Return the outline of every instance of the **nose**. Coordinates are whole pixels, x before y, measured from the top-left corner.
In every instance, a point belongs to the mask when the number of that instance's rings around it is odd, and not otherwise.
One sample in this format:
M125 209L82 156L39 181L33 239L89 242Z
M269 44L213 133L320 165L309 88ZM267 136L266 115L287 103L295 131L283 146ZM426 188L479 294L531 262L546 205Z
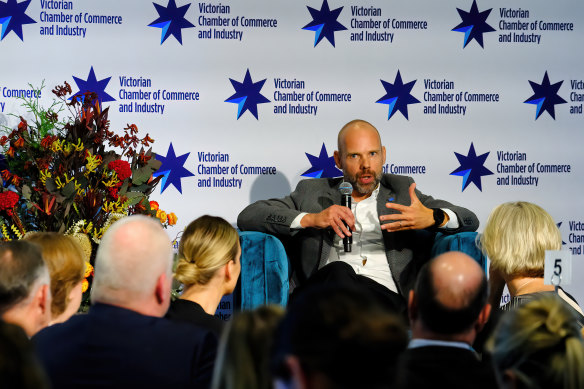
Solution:
M361 169L363 170L367 170L370 166L370 156L366 155L361 160Z

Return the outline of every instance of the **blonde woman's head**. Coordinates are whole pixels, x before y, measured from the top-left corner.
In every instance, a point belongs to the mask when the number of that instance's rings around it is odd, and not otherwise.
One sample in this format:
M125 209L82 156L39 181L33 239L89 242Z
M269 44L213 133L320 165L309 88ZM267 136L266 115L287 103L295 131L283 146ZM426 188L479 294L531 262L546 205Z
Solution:
M554 388L575 389L584 387L584 345L581 332L573 311L557 294L549 294L526 304L513 311L506 313L502 318L487 346L491 351L494 363L503 387L536 388Z
M51 282L50 286L52 297L51 310L51 314L54 319L64 313L70 303L77 304L74 311L78 310L81 299L81 291L80 284L84 277L85 269L85 254L79 243L72 237L62 234L54 232L37 232L26 235L25 239L38 245L41 249L43 257L49 270ZM72 292L75 288L79 288L73 297Z
M179 261L175 273L175 279L187 286L194 285L205 285L213 278L217 271L232 261L238 265L238 256L240 249L238 233L228 222L219 217L204 215L190 223L185 229L180 242L179 251Z
M489 216L485 229L480 238L480 245L491 262L491 266L505 275L513 277L543 277L545 254L545 250L561 250L562 240L560 232L552 218L544 209L533 203L520 201L504 203L496 207Z

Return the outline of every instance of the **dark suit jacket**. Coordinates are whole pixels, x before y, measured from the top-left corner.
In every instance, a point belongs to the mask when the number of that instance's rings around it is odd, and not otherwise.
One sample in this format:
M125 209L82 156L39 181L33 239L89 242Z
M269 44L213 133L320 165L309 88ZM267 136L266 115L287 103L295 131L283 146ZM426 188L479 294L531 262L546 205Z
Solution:
M210 384L217 345L217 338L208 331L189 324L178 323L162 318L147 316L123 308L102 304L96 304L91 307L88 314L74 316L66 322L45 328L33 338L41 361L45 367L55 389L72 388L207 388Z
M400 389L433 388L442 387L452 389L466 389L470 388L477 389L494 389L498 388L494 371L490 361L481 361L472 350L443 346L427 346L405 350L399 358L396 370L396 380L392 387Z
M240 214L237 221L239 229L258 231L278 236L283 240L287 247L296 281L301 283L309 277L317 270L321 259L328 257L333 241L334 232L330 229L325 230L313 229L290 230L291 222L302 212L317 213L335 204L341 204L341 195L338 188L343 179L323 179L301 180L293 193L284 198L259 201L246 207ZM428 260L435 233L427 230L410 230L398 232L383 231L383 238L388 262L395 282L402 296L407 299L407 292L413 287L419 268ZM389 174L383 174L377 201L377 210L379 216L398 212L384 207L391 197L392 202L404 205L410 205L409 186L414 182L411 177ZM478 219L473 212L445 201L435 199L416 190L419 199L427 208L446 208L451 210L458 216L459 228L452 230L440 230L444 233L453 233L465 231L475 231L479 225Z

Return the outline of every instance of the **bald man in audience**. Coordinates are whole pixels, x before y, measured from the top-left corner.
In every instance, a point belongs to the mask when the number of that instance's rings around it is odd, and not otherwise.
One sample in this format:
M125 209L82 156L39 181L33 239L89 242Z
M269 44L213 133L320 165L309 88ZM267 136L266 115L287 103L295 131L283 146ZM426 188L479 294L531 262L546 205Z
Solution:
M49 327L37 334L34 338L41 359L55 388L207 388L210 382L217 343L215 336L208 331L187 323L175 323L163 318L170 304L172 249L170 241L160 224L154 219L143 216L131 216L114 223L104 235L97 253L91 307L88 314L74 316L66 322Z
M0 317L6 322L20 326L29 337L48 325L51 317L51 309L50 276L46 265L42 257L40 248L32 243L23 241L11 241L0 244Z
M486 275L480 266L470 257L460 252L453 251L440 255L423 266L418 276L414 290L409 292L408 311L411 327L412 339L407 349L400 357L397 368L396 388L424 388L435 387L460 388L496 388L497 384L492 366L475 352L471 346L477 334L481 330L488 319L492 307L487 303L488 292Z

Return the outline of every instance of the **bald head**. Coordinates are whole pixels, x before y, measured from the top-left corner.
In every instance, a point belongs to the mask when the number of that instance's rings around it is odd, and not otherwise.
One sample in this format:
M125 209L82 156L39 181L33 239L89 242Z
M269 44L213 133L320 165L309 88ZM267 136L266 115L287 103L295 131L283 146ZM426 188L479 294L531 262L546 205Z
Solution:
M107 303L127 307L135 301L146 300L154 298L154 291L161 274L171 280L172 256L172 246L168 237L157 220L141 215L136 215L124 218L114 223L105 233L97 252L92 297L92 301Z
M437 333L448 334L464 331L473 326L487 302L487 282L485 273L475 260L461 252L452 251L439 256L423 266L418 276L415 289L416 304L420 319L426 327Z
M355 120L351 121L343 126L338 135L338 150L341 156L345 155L347 142L347 138L368 136L372 136L376 137L380 150L381 148L381 139L378 130L372 125L368 122L360 119Z
M433 283L436 294L436 300L444 306L450 309L461 309L468 306L472 298L480 288L485 274L477 262L467 255L461 252L452 251L441 255L435 258L430 264L430 272L433 278Z

